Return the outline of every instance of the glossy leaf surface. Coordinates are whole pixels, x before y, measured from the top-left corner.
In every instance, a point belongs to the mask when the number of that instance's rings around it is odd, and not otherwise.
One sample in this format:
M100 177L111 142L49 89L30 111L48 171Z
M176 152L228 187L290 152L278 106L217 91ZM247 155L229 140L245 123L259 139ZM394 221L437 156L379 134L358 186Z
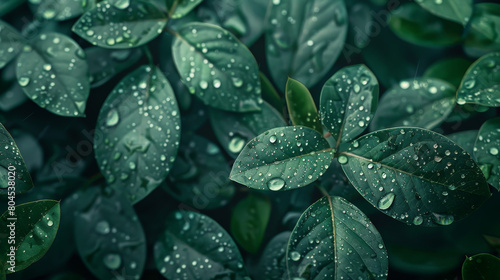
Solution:
M18 53L22 50L23 45L25 44L25 40L19 32L5 22L0 20L0 69L2 68L15 57L16 57Z
M493 279L497 279L500 274L500 259L490 254L482 253L466 258L463 264L462 269L462 276L463 280L472 280Z
M479 165L489 183L494 186L498 190L500 190L500 122L500 118L496 117L485 122L481 127L474 145L474 154Z
M313 129L322 134L322 127L319 118L316 106L312 97L308 89L301 83L296 80L289 78L286 85L285 94L287 104L288 108L288 112L293 125L300 126L305 126Z
M460 23L465 26L469 20L472 14L473 8L473 0L451 0L447 1L431 0L417 0L416 3L430 12L440 17L453 21Z

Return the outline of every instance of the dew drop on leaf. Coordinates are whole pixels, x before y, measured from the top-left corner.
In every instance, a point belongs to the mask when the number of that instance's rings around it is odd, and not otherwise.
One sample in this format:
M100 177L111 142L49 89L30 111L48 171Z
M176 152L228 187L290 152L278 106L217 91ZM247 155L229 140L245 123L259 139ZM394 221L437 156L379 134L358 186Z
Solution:
M341 164L346 164L348 162L348 158L346 156L342 155L338 157L338 162Z
M433 214L433 218L434 222L440 225L448 225L452 224L454 220L454 216L450 215L444 215L435 213L431 213Z
M299 260L301 256L300 253L296 252L297 251L292 251L290 254L291 258L293 261L297 261Z
M277 141L277 137L274 135L273 135L269 138L269 142L271 143L275 143Z
M106 267L107 267L112 270L114 270L118 269L121 265L122 260L121 259L120 255L116 254L108 254L104 257L103 261Z
M423 219L422 216L416 216L413 220L413 224L416 225L421 225L423 223Z
M111 127L117 125L119 121L119 114L117 110L116 109L111 109L107 115L106 122L106 126Z
M18 80L19 85L23 87L25 87L29 84L30 80L28 77L20 77Z
M498 155L499 150L495 147L491 147L489 151L491 155Z
M234 136L230 141L228 145L229 150L234 153L239 153L243 148L245 144L245 140L242 138L238 136Z
M380 199L378 203L378 207L382 210L386 210L387 209L392 205L394 201L395 195L394 193L390 192Z
M270 180L269 180L267 184L268 188L273 191L278 191L282 189L285 185L285 181L283 179L279 178L274 178Z
M95 229L95 231L100 234L102 234L104 235L109 233L110 231L110 227L108 222L106 221L100 221L96 224Z

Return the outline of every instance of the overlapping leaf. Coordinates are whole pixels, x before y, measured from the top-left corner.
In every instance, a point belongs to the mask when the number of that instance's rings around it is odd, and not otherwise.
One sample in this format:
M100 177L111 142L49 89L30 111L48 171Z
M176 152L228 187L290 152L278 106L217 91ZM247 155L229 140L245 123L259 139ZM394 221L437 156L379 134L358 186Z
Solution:
M460 23L465 26L468 21L472 15L473 7L473 0L453 0L449 1L431 0L417 0L416 3L430 12L440 17L453 21Z
M288 110L289 115L293 125L301 126L305 126L313 129L322 134L322 127L319 118L316 106L312 97L308 89L301 83L296 80L289 78L287 81L286 87L285 94Z
M2 68L10 61L21 51L24 44L26 44L25 39L15 29L5 22L0 20L0 69Z
M500 118L498 117L486 121L481 127L474 145L474 154L479 165L489 183L494 186L498 190L500 190Z

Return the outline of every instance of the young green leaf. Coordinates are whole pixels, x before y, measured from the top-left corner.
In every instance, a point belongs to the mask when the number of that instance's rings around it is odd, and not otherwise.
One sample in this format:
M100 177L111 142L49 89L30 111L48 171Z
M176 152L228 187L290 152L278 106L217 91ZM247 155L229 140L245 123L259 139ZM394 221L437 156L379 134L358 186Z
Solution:
M102 85L112 78L135 64L141 57L142 53L140 48L117 50L104 49L99 47L91 47L85 49L87 60L89 67L91 88L97 87Z
M266 131L250 141L244 148L236 160L231 171L230 179L254 189L277 191L293 189L305 186L313 182L326 171L333 160L334 150L330 148L327 141L316 131L309 128L291 126L293 127L286 127L276 128Z
M117 279L121 275L125 275L130 279L140 279L146 260L146 240L143 229L133 208L129 201L119 193L111 191L109 194L101 194L100 191L96 192L91 189L80 194L89 200L89 205L75 216L74 225L75 240L78 252L82 260L90 271L99 279Z
M228 154L233 158L237 157L247 142L265 131L273 128L286 126L286 123L280 113L270 106L268 103L264 102L261 106L261 111L241 114L218 110L210 110L209 112L211 124L217 138Z
M34 4L32 9L37 17L42 18L46 20L55 20L62 21L70 19L80 15L84 12L86 7L95 5L96 0L88 0L84 1L80 0L45 0L41 1L29 1ZM123 1L131 1L129 0L120 0Z
M318 0L313 2L305 0L274 0L268 14L268 27L266 33L266 57L273 80L282 91L285 86L287 77L291 77L304 83L309 88L316 84L331 68L341 52L344 45L347 32L347 13L344 0Z
M301 216L290 237L287 249L287 265L288 279L331 279L335 280L344 279L386 279L388 272L388 262L387 253L382 239L378 231L368 218L355 206L343 198L326 196L322 198L309 207Z
M0 261L8 273L16 272L24 269L40 259L47 252L56 236L58 230L60 217L60 205L58 201L50 200L41 200L18 205L13 209L6 210L0 218L0 236L6 237L0 244L0 251L2 254ZM13 259L6 254L14 254L14 262L8 263ZM7 236L9 236L8 240L13 240L13 242L7 242Z
M251 193L246 197L238 202L232 211L231 222L231 233L235 240L242 248L251 253L257 253L261 246L271 213L271 204L268 198L262 195L254 194Z
M447 225L470 214L486 200L490 197L489 187L480 169L468 153L446 137L428 130L417 128L393 128L374 132L353 141L346 152L342 152L338 159L348 178L361 195L379 210L395 219L408 224L428 226Z
M463 105L467 103L479 104L485 106L496 107L500 106L500 52L494 52L486 55L480 58L471 65L464 76L457 93L457 102L459 105Z
M134 203L142 199L158 186L168 175L176 156L180 138L180 122L179 109L172 89L168 81L157 67L141 66L121 80L108 97L101 108L97 122L94 142L95 154L98 165L108 184L118 191L123 192Z
M148 1L142 0L117 0L113 1L106 1L98 3L96 7L83 14L73 26L72 31L84 39L97 46L107 48L127 48L139 46L149 42L158 36L163 30L167 21L167 16L160 11L156 6Z
M477 130L469 130L467 131L462 131L447 135L445 136L447 137L461 147L474 158L474 144L476 140L479 131Z
M410 80L403 80L399 84L394 86L382 96L378 109L373 119L371 126L372 130L376 130L386 128L400 126L413 126L431 129L441 124L449 115L453 111L455 103L455 88L446 82L437 79L427 78L418 78Z
M267 102L275 108L278 112L282 112L283 108L281 98L280 96L272 84L266 76L261 72L259 72L259 76L261 84L262 92L262 96L263 100Z
M417 0L416 3L430 12L435 15L455 22L460 23L465 26L469 20L472 15L473 7L473 0L453 0L449 1L431 0Z
M404 40L414 44L429 47L440 47L449 46L460 42L463 30L463 28L460 24L440 18L423 9L414 3L405 3L392 11L391 16L389 19L389 26L394 33Z
M167 8L169 12L169 17L175 19L183 17L186 15L203 1L204 0L167 0L166 2Z
M217 26L204 23L189 23L180 29L172 47L173 58L182 80L192 94L196 94L206 105L223 110L239 112L258 111L262 102L260 81L258 75L258 66L251 52L229 32Z
M449 58L438 61L427 68L422 77L427 78L435 78L443 80L458 88L462 79L462 78L472 63L470 60L459 57Z
M268 243L262 253L259 263L259 275L263 276L264 279L275 280L283 280L286 272L286 249L291 232L290 231L286 231L280 233L272 238Z
M489 52L500 50L500 4L494 3L478 3L474 5L474 13L469 23L470 28L469 28L464 41L464 50L468 55L478 57L486 54Z
M483 253L468 257L464 261L462 268L462 276L463 280L474 280L493 279L497 279L500 274L500 259L490 254Z
M498 190L500 191L500 117L496 117L485 122L481 127L474 145L474 152L477 162L484 174L488 182Z
M13 187L15 190L15 194L19 194L24 193L33 188L33 183L23 158L13 138L0 122L0 195L7 195L13 192Z
M231 279L242 280L248 275L243 265L243 260L237 247L229 234L216 222L207 216L198 213L185 211L176 211L168 216L165 223L167 228L156 242L154 246L154 255L156 266L160 273L167 279L216 279L222 275L231 275Z
M5 22L0 20L0 69L2 68L10 61L15 57L16 57L26 43L24 38L15 29Z
M305 126L313 129L322 134L322 127L319 118L316 106L312 97L309 91L303 84L296 80L289 78L286 85L285 94L288 110L289 115L293 125L301 126Z
M32 41L30 46L25 46L17 61L16 73L18 82L28 97L41 107L46 109L55 114L63 116L80 117L85 116L85 111L87 99L89 95L90 87L88 77L89 74L85 54L78 44L70 38L62 34L56 33L45 33L38 36Z
M374 74L365 65L356 65L345 67L337 72L325 83L321 92L320 103L320 113L323 124L329 131L336 141L336 147L341 143L348 142L356 137L364 131L373 117L378 105L378 99L379 93L378 82Z

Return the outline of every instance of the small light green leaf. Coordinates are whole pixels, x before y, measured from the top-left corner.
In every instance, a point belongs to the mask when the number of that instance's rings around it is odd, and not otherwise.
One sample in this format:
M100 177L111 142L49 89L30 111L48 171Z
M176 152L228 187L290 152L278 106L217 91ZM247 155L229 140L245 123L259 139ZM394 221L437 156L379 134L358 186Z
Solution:
M417 0L416 3L433 14L440 17L453 21L460 23L465 26L469 20L472 14L473 8L473 0L449 0L445 1L439 0Z
M88 269L99 279L119 279L121 274L130 279L140 279L146 260L146 239L143 229L133 208L129 201L119 193L111 191L108 195L94 189L89 189L80 195L90 200L89 205L74 217L74 226L75 240L78 253Z
M405 3L392 11L391 16L389 19L389 26L394 33L402 39L411 43L428 47L440 47L449 46L460 42L463 30L463 28L460 24L437 17L414 3Z
M325 83L321 92L320 103L320 113L323 124L329 131L336 141L336 146L349 141L355 138L365 130L377 110L379 93L378 82L374 74L365 65L356 65L343 68L337 72Z
M0 69L2 68L15 57L16 57L26 43L25 40L20 33L4 21L0 20Z
M19 194L24 193L33 188L33 183L23 158L13 138L0 122L0 195L6 195L12 192L12 187L16 188L14 193Z
M259 76L261 84L262 92L262 98L271 105L279 112L281 113L283 109L282 101L280 96L272 84L266 76L261 72L259 72Z
M140 48L117 50L104 49L99 47L91 47L86 49L85 49L90 75L90 82L92 87L97 87L102 85L118 74L129 68L129 67L133 65L140 59L142 54Z
M312 97L309 91L303 84L296 80L289 78L286 85L285 95L289 114L293 125L305 126L313 129L322 134L322 127L319 118L316 106Z
M60 217L60 205L58 201L50 200L41 200L33 202L17 205L14 210L8 209L0 218L0 235L6 238L0 244L0 250L2 253L0 260L8 273L16 272L24 269L40 259L47 252L56 236L58 230ZM15 253L15 262L9 263L10 257L6 254ZM8 239L15 242L7 242L7 236L12 236L12 231L14 231L14 239ZM14 265L14 271L8 268ZM15 251L11 251L12 247L14 247Z
M470 60L458 57L439 60L427 68L423 75L424 78L435 78L443 80L458 88L463 77L469 67L472 63Z
M233 184L229 179L230 169L223 154L217 145L206 139L200 136L183 134L183 139L180 146L178 154L172 169L166 182L162 187L171 195L178 200L197 209L211 209L224 206L230 201L235 192L235 188Z
M280 113L273 108L268 103L264 102L261 106L261 111L241 114L218 110L209 110L211 125L219 142L230 156L233 158L237 157L247 142L265 131L273 128L286 126L286 124Z
M73 18L82 14L87 6L95 5L96 0L45 0L41 1L29 1L32 3L36 3L33 8L34 13L37 17L42 18L46 20L55 20L62 21Z
M382 212L394 218L407 224L429 226L448 225L467 216L480 206L490 195L489 187L480 169L468 153L446 137L428 130L417 128L394 128L377 131L366 135L352 142L347 152L342 152L339 158L346 157L342 167L350 181L362 196Z
M78 20L74 25L72 29L78 35L91 43L100 47L109 48L127 48L139 46L149 42L160 34L165 26L168 18L153 4L148 1L142 0L116 0L114 1L105 1L97 4L97 6L84 14Z
M174 61L184 84L188 87L190 92L197 95L205 104L218 109L239 112L258 111L262 103L260 82L258 74L258 66L251 52L229 32L217 26L203 23L191 23L183 26L179 31L178 35L173 43L172 50Z
M259 275L263 276L263 279L274 280L283 280L286 272L286 249L291 232L290 231L286 231L280 233L272 238L268 243L262 253L259 263Z
M271 213L271 204L268 198L262 195L254 194L251 193L246 197L238 202L238 204L232 209L231 224L231 233L235 240L242 248L251 253L257 253L261 246Z
M387 253L382 239L378 231L368 218L355 206L343 198L326 196L322 198L309 207L301 216L290 237L287 249L287 265L288 279L330 279L334 280L345 279L386 279L388 272L388 262Z
M327 170L333 159L334 151L329 146L327 141L316 131L309 128L291 126L293 127L286 127L276 128L266 131L250 141L241 152L234 164L230 175L230 179L254 189L278 191L281 190L287 190L305 186L316 180Z
M57 115L72 117L84 117L87 99L89 95L90 87L88 77L89 74L85 54L78 44L70 38L62 34L56 33L45 33L38 36L31 42L31 46L25 46L17 61L17 66L16 73L18 82L28 97L41 107Z
M461 147L468 153L475 158L473 148L474 150L474 144L476 140L479 131L477 130L470 130L466 131L462 131L447 135L445 136L447 137Z
M455 104L455 88L446 82L437 79L429 78L415 78L417 79L404 80L387 91L382 97L377 111L373 119L371 126L372 130L380 129L399 126L412 126L431 129L441 124L449 115L453 111Z
M476 280L493 279L497 279L500 274L500 259L490 254L485 253L481 253L470 257L467 257L464 262L462 268L462 276L463 280Z
M166 229L161 235L154 245L154 255L156 266L160 273L167 279L216 279L222 275L230 275L231 279L242 280L247 276L240 253L236 245L229 234L216 222L209 217L199 213L184 211L176 211L168 216L166 220ZM179 269L182 265L186 265L186 269Z
M124 193L134 203L142 199L158 186L167 176L176 157L180 136L180 122L179 109L172 89L168 81L157 67L142 66L122 79L107 98L100 111L97 123L94 144L96 159L100 169L108 184L118 191Z
M500 4L494 3L479 3L474 5L474 13L469 23L470 28L469 28L464 41L464 50L468 55L478 57L493 51L500 51Z
M463 105L467 103L479 104L485 106L496 107L500 106L500 52L488 54L480 58L471 65L465 74L457 93L457 102L459 105Z
M500 191L500 117L496 117L485 122L481 127L474 145L474 154L478 164L483 172L488 182L498 190Z
M305 0L275 0L272 4L268 13L266 37L266 56L273 81L283 91L285 87L287 77L291 77L301 82L307 87L312 87L329 71L340 54L344 45L347 32L347 13L344 0L318 0L313 2Z
M204 0L167 0L166 2L169 13L170 18L176 19L179 18L183 17L186 15L203 1Z

